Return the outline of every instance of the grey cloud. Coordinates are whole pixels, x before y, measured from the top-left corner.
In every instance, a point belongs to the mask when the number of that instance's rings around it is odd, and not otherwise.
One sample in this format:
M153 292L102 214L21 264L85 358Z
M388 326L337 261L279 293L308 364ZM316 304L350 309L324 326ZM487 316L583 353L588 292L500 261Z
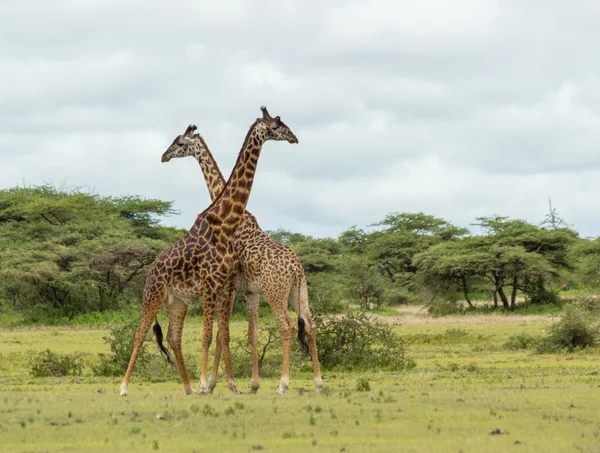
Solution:
M582 0L533 2L479 0L398 2L384 0L316 2L247 1L213 2L143 2L139 0L91 2L27 1L3 3L0 18L0 179L4 188L19 183L65 182L113 195L131 193L173 200L182 213L164 221L188 228L209 200L198 166L190 159L162 165L159 158L167 145L191 123L197 124L227 177L249 126L260 114L258 107L264 103L296 132L300 144L267 143L263 152L249 206L266 229L284 227L315 235L333 235L350 226L370 224L392 211L424 211L466 225L478 215L497 213L539 221L545 213L549 194L563 216L586 234L594 234L600 219L594 208L598 191L600 80L598 5Z

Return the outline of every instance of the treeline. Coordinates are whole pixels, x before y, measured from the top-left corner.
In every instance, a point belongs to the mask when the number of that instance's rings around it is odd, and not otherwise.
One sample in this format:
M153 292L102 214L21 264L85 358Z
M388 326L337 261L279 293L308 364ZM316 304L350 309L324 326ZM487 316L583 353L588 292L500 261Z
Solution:
M171 203L158 200L149 200L134 196L120 197L105 197L76 190L63 190L48 186L18 188L0 191L0 296L4 306L8 305L14 310L42 310L47 313L54 311L67 316L90 311L99 311L113 309L124 303L139 302L149 265L162 250L183 235L184 231L162 226L158 222L160 217L174 213Z
M473 307L473 300L487 300L492 306L514 311L519 300L534 304L558 302L559 290L574 287L597 287L600 277L600 239L582 239L552 210L539 225L495 215L476 219L471 231L436 217L420 213L392 213L366 230L352 227L335 239L315 239L281 230L270 233L274 238L292 246L300 256L307 271L313 302L324 303L347 301L366 309L388 305L417 303L428 304L433 311L458 309L463 305Z
M390 214L367 229L350 228L337 238L320 239L282 230L269 232L273 238L292 247L302 260L308 278L312 304L318 312L340 311L350 303L368 309L405 303L472 304L474 300L489 300L491 305L513 311L519 299L534 304L556 302L561 285L594 287L598 285L600 264L600 240L581 238L552 211L540 225L498 216L478 218L469 230L423 213ZM184 234L184 230L162 226L160 219L175 212L170 202L144 199L136 196L105 197L80 191L38 186L0 190L0 310L58 312L65 316L94 311L112 310L127 304L139 304L148 266L161 251Z

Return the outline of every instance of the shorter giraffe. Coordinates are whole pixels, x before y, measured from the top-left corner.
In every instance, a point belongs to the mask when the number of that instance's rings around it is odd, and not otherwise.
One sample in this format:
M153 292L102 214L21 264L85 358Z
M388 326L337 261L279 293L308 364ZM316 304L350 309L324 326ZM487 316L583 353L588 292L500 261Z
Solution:
M316 344L316 328L310 314L307 283L301 262L292 249L275 241L262 230L253 215L247 211L234 236L234 248L241 263L241 271L236 280L236 292L244 294L247 302L248 316L248 339L252 352L252 376L250 392L255 394L259 387L258 350L258 311L260 292L264 294L276 318L283 344L283 353L282 374L277 392L284 393L289 384L289 370L293 325L288 314L288 304L298 315L298 337L302 347L308 349L304 334L308 337L314 370L314 380L317 391L321 390L322 384ZM162 156L162 162L167 162L174 158L192 156L198 161L205 178L212 199L216 199L225 185L225 181L216 163L203 138L198 134L194 134L196 127L191 125L183 136L177 139ZM218 368L220 348L217 342L215 359L209 386L214 385Z
M239 393L234 381L229 346L229 322L234 289L233 278L237 273L236 266L239 266L233 244L234 233L242 220L252 187L257 164L263 144L269 140L284 140L290 143L298 143L297 138L279 117L272 118L262 106L263 118L258 119L251 125L231 175L223 190L208 208L198 215L194 224L187 234L164 251L151 265L144 290L142 308L142 321L136 332L134 348L121 388L121 395L127 395L129 382L137 356L149 329L162 305L166 305L169 318L168 341L175 355L186 393L192 393L181 349L181 340L184 320L187 312L186 299L201 296L203 307L202 358L200 392L206 392L207 386L206 373L209 348L212 340L213 318L216 311L218 318L218 329L217 340L224 357L228 386L234 393Z

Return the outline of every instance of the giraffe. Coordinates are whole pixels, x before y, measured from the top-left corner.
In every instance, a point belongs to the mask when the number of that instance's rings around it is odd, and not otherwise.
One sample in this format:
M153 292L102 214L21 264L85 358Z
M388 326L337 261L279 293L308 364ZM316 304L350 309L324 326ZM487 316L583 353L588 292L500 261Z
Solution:
M144 290L142 304L142 320L136 332L133 350L121 388L121 396L127 395L129 382L137 356L150 327L162 305L166 307L169 323L167 340L174 352L186 394L193 394L181 349L181 337L189 298L201 296L203 307L202 358L199 393L207 393L206 373L209 348L212 340L213 318L217 312L217 343L224 357L228 388L235 393L239 393L233 377L229 341L229 319L232 311L229 303L234 295L234 283L231 277L236 275L237 262L233 245L234 233L242 220L251 190L262 145L269 140L284 140L290 143L299 143L297 138L279 117L272 118L263 105L263 117L256 120L250 127L230 177L223 190L210 206L198 215L194 224L185 236L163 251L151 265ZM156 335L162 350L167 353L160 340L161 335ZM154 333L161 333L157 321Z
M236 284L235 292L244 294L247 302L248 316L248 338L252 352L252 374L250 393L257 393L259 386L258 353L258 307L261 290L265 296L276 318L283 344L282 374L277 392L284 393L289 385L289 367L293 328L288 312L288 304L298 313L298 339L305 352L307 348L305 333L309 340L311 357L313 362L315 389L321 391L322 383L316 345L316 329L310 313L306 279L301 262L292 249L274 240L261 229L256 219L250 212L246 211L234 237L234 248L240 261L241 271L235 280ZM198 161L205 178L212 199L216 200L226 183L215 160L202 137L198 134L194 134L196 127L191 125L183 136L178 137L162 156L161 161L168 162L172 159L192 156ZM217 343L215 359L209 386L215 385L220 349Z

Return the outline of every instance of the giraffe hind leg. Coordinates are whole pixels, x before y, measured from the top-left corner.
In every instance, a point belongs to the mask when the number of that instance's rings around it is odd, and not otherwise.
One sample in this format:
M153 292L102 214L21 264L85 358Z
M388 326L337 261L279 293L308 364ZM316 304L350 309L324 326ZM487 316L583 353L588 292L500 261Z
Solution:
M308 348L310 352L313 365L315 389L318 393L322 390L323 384L318 357L316 338L317 334L316 326L310 314L310 310L308 296L308 292L305 278L302 276L298 291L298 305L301 315L298 320L299 324L301 319L303 320L303 324L308 342Z
M160 309L164 300L164 295L156 296L152 298L145 298L142 308L142 319L135 335L134 346L127 370L120 388L120 396L128 396L128 384L132 374L137 356L142 347L148 332Z
M174 297L167 306L167 310L169 319L169 324L167 336L167 340L174 353L180 373L186 394L192 394L193 392L189 379L182 352L181 342L184 323L188 308L187 304L182 300Z

